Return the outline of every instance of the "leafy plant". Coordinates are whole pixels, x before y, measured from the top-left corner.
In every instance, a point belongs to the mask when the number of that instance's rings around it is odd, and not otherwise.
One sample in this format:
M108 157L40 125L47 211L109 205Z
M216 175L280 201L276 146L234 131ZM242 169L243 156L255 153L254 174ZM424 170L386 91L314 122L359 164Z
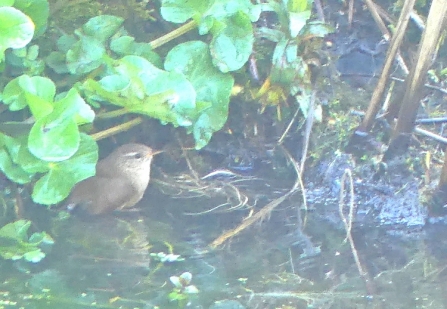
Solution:
M49 14L49 5L47 0L0 0L0 64L5 60L5 52L8 48L17 49L23 49L33 38L43 34L46 28Z
M262 11L275 11L279 16L281 30L261 29L261 36L276 40L278 49L274 53L271 80L282 85L293 81L296 89L297 76L305 76L304 62L299 56L300 41L306 34L324 33L320 25L309 23L311 2L294 0L255 5L248 0L206 0L200 1L162 0L161 14L165 20L175 23L191 21L152 43L138 43L123 27L123 18L107 15L93 17L72 34L64 34L57 41L57 49L43 59L39 54L39 45L28 46L32 38L45 32L49 9L47 0L0 0L0 55L0 61L19 77L1 82L5 84L0 99L8 106L7 116L11 121L0 123L0 168L12 181L23 184L36 181L32 196L35 203L54 204L64 199L76 183L94 174L98 153L96 142L84 132L84 124L92 123L96 117L95 109L109 110L100 117L120 116L132 113L159 119L162 123L182 127L195 138L197 150L206 145L214 133L222 128L227 120L230 95L235 80L230 73L242 69L252 53L255 36L253 22L257 21ZM203 41L195 40L176 45L165 55L159 56L154 49L194 28L204 37ZM39 76L45 73L45 65L52 70L51 77L65 79L64 92L58 91L59 85L47 77ZM287 61L282 61L285 54Z
M19 220L8 224L0 228L0 255L5 259L18 260L23 259L29 262L37 263L43 259L46 254L42 251L42 247L48 246L54 244L53 238L45 232L34 233L28 238L28 230L32 222L25 220Z
M280 2L269 2L263 5L263 11L270 11L276 13L279 23L279 27L275 29L264 27L259 28L259 36L276 43L271 60L272 65L269 76L257 95L263 105L277 105L279 100L290 95L294 96L298 105L301 109L304 115L307 115L309 108L311 85L311 73L310 66L320 45L314 42L315 39L321 38L334 30L331 27L319 21L310 21L313 0L287 0Z
M170 279L171 282L174 286L173 290L169 294L169 301L176 301L181 308L185 307L189 301L191 296L200 292L195 286L190 284L192 279L192 274L189 272L185 272L178 276L171 276Z

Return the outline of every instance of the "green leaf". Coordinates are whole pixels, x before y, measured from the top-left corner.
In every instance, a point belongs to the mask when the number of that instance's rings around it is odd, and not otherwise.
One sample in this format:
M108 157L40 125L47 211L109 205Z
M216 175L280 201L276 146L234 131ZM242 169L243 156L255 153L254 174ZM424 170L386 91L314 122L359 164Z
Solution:
M27 232L31 224L31 221L27 220L19 220L12 223L10 223L0 228L0 237L12 239L18 241L26 242L28 239Z
M193 0L189 1L173 0L163 0L162 2L161 13L162 17L167 21L175 23L185 23L188 19L201 16L210 6L214 1L204 0Z
M204 19L208 16L219 19L231 16L240 11L250 16L251 21L256 21L259 17L261 7L253 5L249 0L194 0L190 1L178 0L162 0L161 14L165 20L175 23L183 23L191 18L202 21Z
M46 64L58 74L64 74L69 73L69 70L67 66L65 58L66 58L64 53L60 52L51 52L46 58L45 60Z
M0 255L5 259L18 260L23 258L27 261L35 263L40 261L45 257L45 253L38 247L41 245L51 245L55 243L51 236L44 232L38 233L34 233L29 239L27 234L32 221L27 220L19 220L3 226L0 230Z
M305 0L288 0L287 3L287 10L292 13L298 13L303 12L309 10L312 6L313 1Z
M0 170L11 180L15 182L20 184L24 184L29 183L32 179L33 175L29 173L22 169L20 165L14 163L8 151L4 147L0 149ZM2 134L2 140L9 139L14 140Z
M14 0L0 0L0 7L7 6L13 6L14 2Z
M93 80L88 80L83 84L83 88L91 99L108 102L125 108L130 112L140 113L160 120L165 123L171 123L177 126L191 126L192 120L197 114L195 102L196 95L193 86L182 74L160 70L144 58L136 56L127 56L115 62L115 73L103 78L99 83Z
M74 185L78 182L94 175L96 170L96 165L98 158L98 148L96 142L89 136L82 133L80 145L78 151L71 157L67 160L59 162L48 163L48 173L39 179L36 183L33 190L32 197L34 202L47 205L58 203L67 197Z
M56 89L54 83L49 79L44 77L36 76L31 77L27 75L22 75L12 80L5 86L3 94L3 102L8 105L10 110L14 111L22 109L28 105L30 105L30 109L35 117L42 117L52 111L52 107L51 103L54 97Z
M253 5L249 0L208 0L202 1L164 0L162 3L161 13L166 20L174 22L184 22L191 17L198 22L199 34L206 34L210 31L213 35L213 39L210 45L213 62L222 72L234 71L240 69L246 62L251 53L254 39L252 26L251 22L256 21L259 17L262 7Z
M260 11L258 7L254 5L248 0L211 0L209 8L205 13L204 11L204 16L210 16L218 20L220 20L242 13L247 16L249 16L250 20L254 22L259 18Z
M49 168L49 162L45 161L39 159L30 152L28 146L28 135L19 138L20 143L20 147L18 150L16 157L16 163L20 165L23 170L31 174L42 173L46 173Z
M13 111L21 110L27 106L27 103L25 95L23 92L19 82L19 78L16 78L12 80L4 87L2 98L4 103L8 105L10 110Z
M233 77L229 74L222 73L213 66L211 57L207 45L200 41L193 41L180 44L172 49L168 54L166 58L165 65L166 70L171 71L180 72L185 75L192 84L197 94L196 98L203 110L199 115L193 126L193 131L196 142L196 148L201 148L207 144L213 133L219 130L223 127L227 120L229 99L234 82Z
M250 19L246 14L240 12L225 20L227 26L221 31L216 32L212 29L214 36L210 46L210 50L213 57L213 63L224 73L240 69L247 61L252 52L254 38L252 25Z
M41 249L37 249L35 250L26 252L23 256L23 257L26 261L36 263L40 261L46 256L45 253L42 252Z
M34 23L36 28L35 33L35 37L41 35L46 31L49 14L49 5L48 0L15 0L14 7L20 10L31 18Z
M51 113L53 110L52 102L55 96L56 88L53 82L49 79L44 77L36 76L30 77L26 75L19 76L19 83L31 112L36 119L39 119Z
M51 121L46 117L36 121L29 134L28 145L32 154L45 161L62 161L68 159L75 153L79 146L80 138L78 127L74 119L57 120Z
M272 59L272 67L270 75L272 83L279 84L286 87L289 87L298 75L305 64L302 60L302 58L298 56L298 47L295 41L290 41L286 39L283 39L276 45Z
M74 44L78 42L78 40L76 36L72 34L63 34L57 41L57 47L61 52L66 53L72 48Z
M4 51L8 48L21 48L25 46L30 42L33 37L35 27L33 21L26 15L20 11L12 7L0 7L0 21L1 19L0 28L0 62L2 62L4 58Z
M156 66L158 67L161 65L161 61L160 57L157 53L153 52L150 44L146 43L137 43L133 37L127 36L120 36L111 40L110 47L111 50L121 56L129 55L133 55L140 56L146 59Z
M122 25L124 21L124 18L108 15L101 15L89 19L89 21L83 25L82 30L85 35L92 37L96 39L103 44L107 40L114 34L115 34Z
M289 29L290 35L292 38L296 37L305 26L307 22L311 16L311 12L312 11L308 10L307 11L297 12L299 13L289 12Z
M60 161L65 160L72 156L78 149L80 140L79 130L76 122L75 117L82 107L86 108L86 104L75 89L71 89L64 98L54 103L54 109L52 113L42 118L38 119L31 129L28 139L28 145L32 154L45 161Z
M103 62L102 58L105 54L105 49L101 42L94 38L87 36L81 36L80 40L73 45L66 55L67 66L71 74L82 75L90 72L94 70L100 66Z

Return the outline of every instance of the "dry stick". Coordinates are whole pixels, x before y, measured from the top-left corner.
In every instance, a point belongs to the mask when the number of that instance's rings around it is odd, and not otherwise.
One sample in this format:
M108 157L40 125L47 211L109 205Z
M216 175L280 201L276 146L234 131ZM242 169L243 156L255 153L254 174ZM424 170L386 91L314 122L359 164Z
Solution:
M301 160L300 165L300 172L303 173L305 161L306 162L309 145L310 137L312 130L314 122L315 116L315 105L316 91L314 90L313 89L312 93L306 119L306 125L304 135L303 147Z
M414 128L415 133L417 133L431 138L435 140L444 144L447 144L447 138L444 137L440 135L429 131L421 128L417 126L417 127Z
M254 223L265 218L267 216L279 205L289 197L293 195L300 187L304 195L304 185L302 181L301 175L298 164L284 147L280 146L293 166L297 175L297 179L291 189L287 193L280 197L272 201L265 206L259 211L243 221L240 225L233 229L222 234L212 242L208 245L212 250L223 244L224 242L233 237L250 226ZM304 202L306 205L306 200L304 197ZM307 204L305 207L307 208Z
M371 279L367 271L363 266L361 262L351 233L352 229L352 224L354 219L356 207L354 199L354 188L352 174L350 170L346 169L343 175L341 180L341 184L339 202L339 213L345 227L346 233L346 237L345 241L348 240L350 245L353 256L359 273L364 280L366 286L367 292L371 295L375 294L375 288ZM349 181L349 193L350 197L349 202L349 212L347 219L343 211L344 207L345 183L347 177Z
M381 31L384 38L388 41L390 40L391 35L381 17L380 10L379 11L380 6L375 3L371 0L365 0L365 2L373 18ZM406 75L410 72L409 71L407 65L406 65L404 60L399 51L397 51L395 55L396 55L396 59L399 65ZM400 31L396 25L396 29L395 32L396 32ZM403 8L402 11L403 11L407 3L405 3ZM392 56L394 62L394 55L393 57Z
M321 22L325 23L324 9L323 11L321 0L316 0L314 1L317 13L318 18Z
M349 10L348 8L348 23L349 27L352 27L353 18L354 4L354 0L350 0L348 6Z
M381 99L386 88L389 74L393 65L394 59L398 52L399 47L402 41L408 22L410 13L413 7L415 0L409 0L411 1L406 1L402 11L394 34L392 38L383 69L377 85L373 93L364 119L358 129L360 132L369 132L372 127L375 118L381 107ZM373 7L372 1L370 6Z

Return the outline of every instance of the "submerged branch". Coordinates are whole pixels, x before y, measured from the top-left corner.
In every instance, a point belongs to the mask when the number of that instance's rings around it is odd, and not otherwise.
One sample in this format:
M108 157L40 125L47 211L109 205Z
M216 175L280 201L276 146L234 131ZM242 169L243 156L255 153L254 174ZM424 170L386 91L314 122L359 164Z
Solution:
M292 195L301 187L304 193L303 183L301 178L301 174L300 169L298 164L284 147L280 146L292 164L296 172L297 178L293 186L287 193L280 197L272 201L265 206L259 211L243 221L240 225L233 229L229 231L225 232L209 244L209 248L214 249L223 244L224 242L233 237L250 226L254 223L258 221L262 220L272 212L275 208Z

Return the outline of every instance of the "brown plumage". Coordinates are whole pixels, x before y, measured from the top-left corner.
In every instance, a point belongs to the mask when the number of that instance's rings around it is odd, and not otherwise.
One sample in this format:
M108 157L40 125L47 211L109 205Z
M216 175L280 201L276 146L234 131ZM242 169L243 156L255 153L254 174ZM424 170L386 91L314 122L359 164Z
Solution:
M131 207L141 200L150 180L150 168L153 157L156 153L149 147L141 144L125 144L113 151L109 156L98 162L96 169L96 175L82 181L74 187L68 199L68 207L80 206L83 211L89 214L95 215L104 213L119 209Z

